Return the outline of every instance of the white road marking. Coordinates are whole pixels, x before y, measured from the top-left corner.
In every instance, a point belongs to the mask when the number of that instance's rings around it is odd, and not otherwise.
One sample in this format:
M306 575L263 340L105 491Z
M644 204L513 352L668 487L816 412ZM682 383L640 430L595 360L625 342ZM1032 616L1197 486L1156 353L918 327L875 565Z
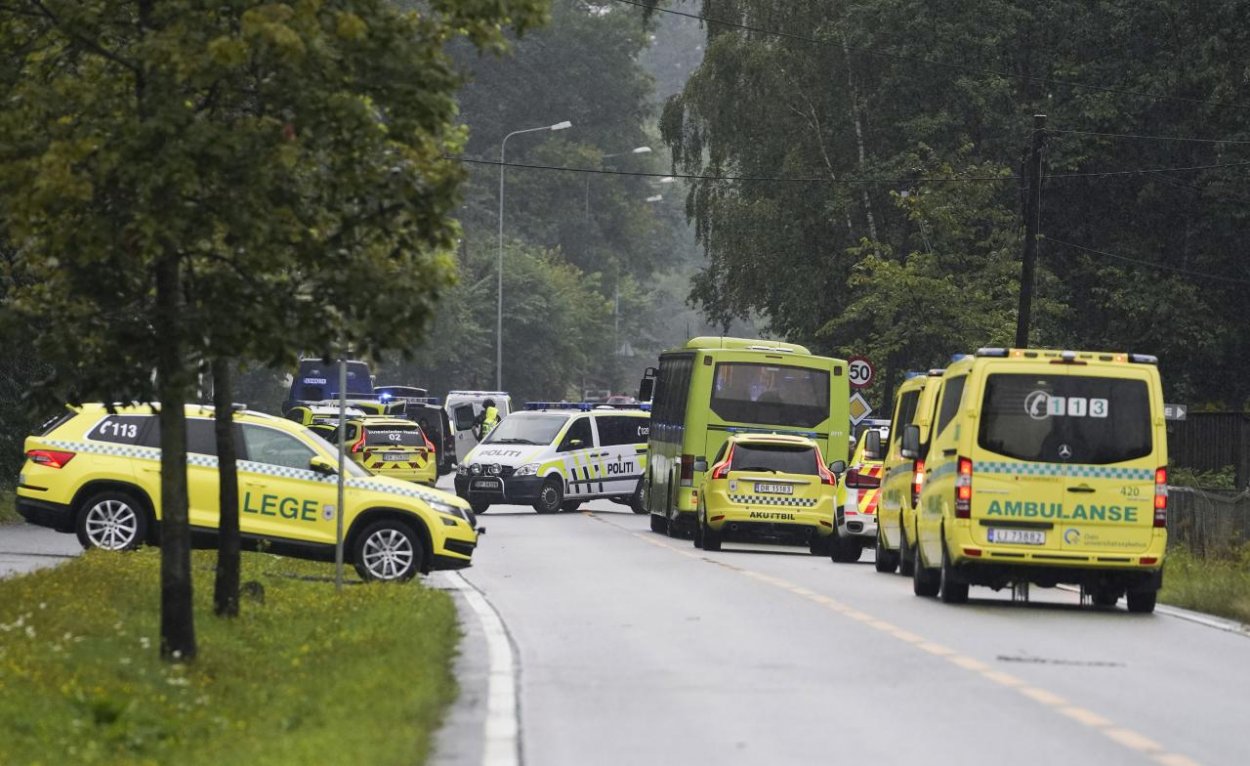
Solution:
M516 676L516 663L511 642L500 617L484 596L457 572L442 572L452 589L459 591L479 619L488 646L488 689L484 733L483 766L520 766L519 741L519 713Z

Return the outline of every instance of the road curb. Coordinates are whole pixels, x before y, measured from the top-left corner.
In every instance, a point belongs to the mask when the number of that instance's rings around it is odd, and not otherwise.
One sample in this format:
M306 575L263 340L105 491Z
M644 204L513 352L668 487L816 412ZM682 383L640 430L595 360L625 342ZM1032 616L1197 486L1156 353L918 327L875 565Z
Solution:
M1190 622L1196 624L1248 638L1250 638L1250 626L1235 621L1160 603L1155 608L1156 613ZM1059 589L1079 594L1081 589L1072 586L1058 585Z

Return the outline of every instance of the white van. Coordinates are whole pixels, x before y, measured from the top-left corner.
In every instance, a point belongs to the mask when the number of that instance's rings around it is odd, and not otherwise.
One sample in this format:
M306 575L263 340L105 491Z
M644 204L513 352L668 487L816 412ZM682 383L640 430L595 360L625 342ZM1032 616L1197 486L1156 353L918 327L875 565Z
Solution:
M509 394L505 392L455 390L448 393L444 405L454 436L456 461L460 463L479 442L474 427L477 418L484 409L485 399L493 399L501 419L511 413L511 400Z
M493 504L528 504L541 514L574 510L585 501L602 497L630 506L637 513L644 513L640 501L641 479L646 468L650 413L639 409L623 409L601 406L538 403L537 407L505 417L458 466L455 485L457 495L469 501L476 513L484 512Z

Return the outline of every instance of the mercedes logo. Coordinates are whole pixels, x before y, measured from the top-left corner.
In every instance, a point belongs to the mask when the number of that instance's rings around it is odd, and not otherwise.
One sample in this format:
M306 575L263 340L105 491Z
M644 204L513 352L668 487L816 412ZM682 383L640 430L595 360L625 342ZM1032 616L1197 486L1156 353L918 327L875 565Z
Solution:
M1070 446L1066 444L1059 445L1058 454L1061 459L1070 459L1072 456L1072 450Z

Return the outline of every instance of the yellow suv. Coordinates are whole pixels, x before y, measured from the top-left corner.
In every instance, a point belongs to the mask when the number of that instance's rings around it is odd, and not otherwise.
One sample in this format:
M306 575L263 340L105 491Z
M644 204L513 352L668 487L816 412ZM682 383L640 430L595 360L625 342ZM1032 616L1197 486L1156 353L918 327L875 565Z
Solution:
M808 546L813 555L828 555L835 534L834 513L838 487L835 475L846 468L843 460L826 467L818 443L808 437L774 434L738 434L730 437L722 446L710 468L696 460L695 471L707 474L697 493L694 545L708 551L720 550L722 541L749 541Z
M384 416L365 415L346 418L345 445L348 457L371 474L421 483L433 487L438 477L438 462L435 448L417 423L406 419ZM314 419L309 428L333 445L337 445L338 418L321 416Z
M981 350L952 364L944 373L917 515L917 547L913 589L917 595L939 595L947 604L967 601L969 585L1026 589L1028 585L1075 584L1097 606L1112 606L1126 593L1129 612L1153 612L1161 583L1167 533L1167 449L1162 390L1155 357L1137 354L993 348ZM904 431L901 452L906 458L918 455L918 427L909 424Z
M124 550L159 541L160 505L159 419L148 406L118 407L112 414L101 404L73 408L25 440L26 459L17 488L17 510L29 522L76 534L84 547ZM333 561L336 541L337 455L330 445L306 428L289 420L240 410L234 414L238 461L240 526L245 545L300 558ZM476 519L466 503L453 495L385 477L372 476L351 462L345 464L345 556L365 580L405 580L420 572L468 567L477 541ZM187 407L189 521L194 535L215 537L219 519L218 465L212 408Z

